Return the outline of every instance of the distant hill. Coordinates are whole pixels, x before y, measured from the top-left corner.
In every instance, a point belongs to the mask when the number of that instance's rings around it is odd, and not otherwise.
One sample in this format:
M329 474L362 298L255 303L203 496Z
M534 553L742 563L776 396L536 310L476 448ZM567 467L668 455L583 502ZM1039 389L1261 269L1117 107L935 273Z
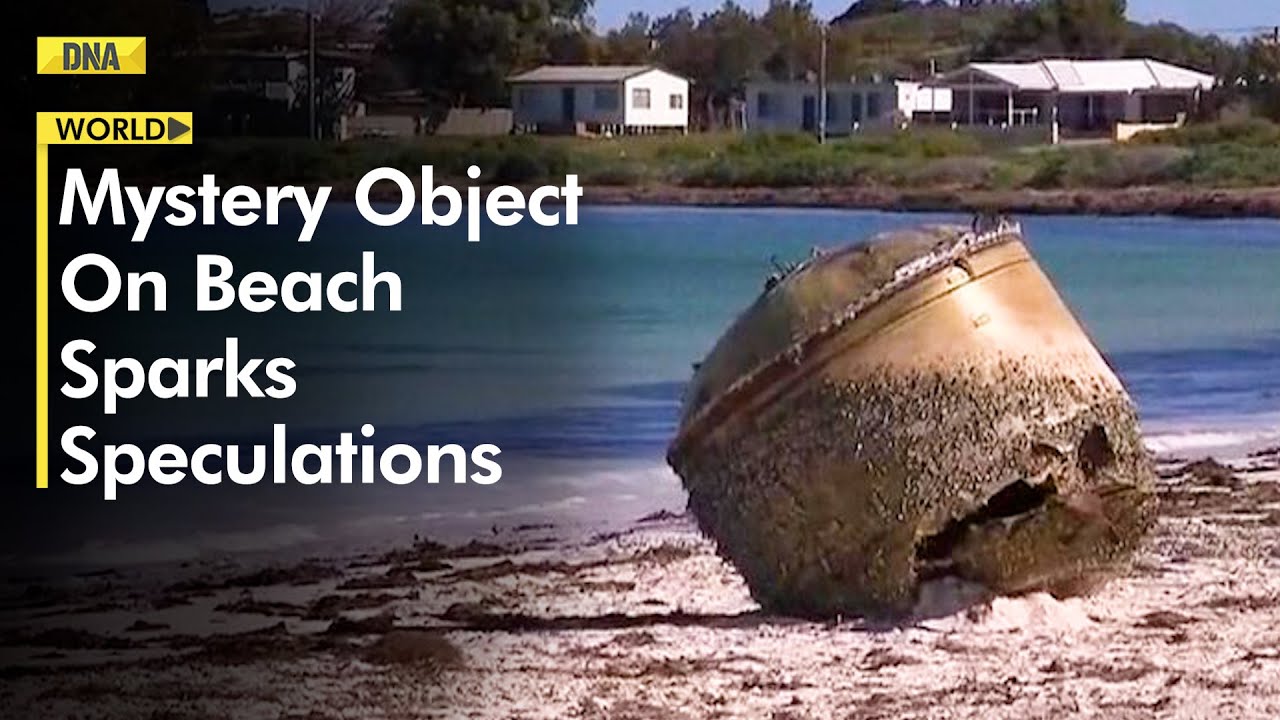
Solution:
M959 4L938 0L859 0L832 21L834 27L832 51L835 71L863 76L877 74L920 77L927 73L931 66L943 71L962 65L971 59L1012 16L1015 4L1005 0L990 1L964 0Z
M856 0L843 13L832 20L832 24L842 24L857 20L883 15L926 8L949 8L970 9L989 6L1005 6L1017 4L1017 0L959 0L953 3L946 0Z
M848 72L860 76L874 74L920 77L932 67L942 72L972 60L1029 59L1044 57L1150 57L1222 75L1231 75L1241 61L1239 50L1220 38L1193 33L1171 23L1144 24L1128 21L1112 2L1080 2L1067 11L1045 4L1007 0L858 0L833 21L833 68L838 75Z

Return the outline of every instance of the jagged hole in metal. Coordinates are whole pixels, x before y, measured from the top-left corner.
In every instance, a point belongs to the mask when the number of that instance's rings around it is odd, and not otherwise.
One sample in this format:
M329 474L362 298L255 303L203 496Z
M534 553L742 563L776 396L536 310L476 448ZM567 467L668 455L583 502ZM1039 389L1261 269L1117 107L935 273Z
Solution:
M924 538L917 544L916 555L919 562L919 577L921 581L933 579L950 574L951 570L949 559L952 551L963 539L971 527L980 526L997 519L1017 517L1034 511L1043 506L1050 497L1058 492L1055 485L1051 479L1034 485L1021 479L1002 488L985 503L973 512L951 521L938 532Z

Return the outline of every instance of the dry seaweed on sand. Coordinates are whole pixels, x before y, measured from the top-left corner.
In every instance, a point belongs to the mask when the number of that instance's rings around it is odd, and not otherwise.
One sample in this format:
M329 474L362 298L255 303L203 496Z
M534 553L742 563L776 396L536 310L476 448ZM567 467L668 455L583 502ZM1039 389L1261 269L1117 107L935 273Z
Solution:
M336 619L341 613L353 610L364 610L382 607L399 599L398 596L385 593L361 593L353 595L333 594L327 594L311 602L307 607L303 615L305 619L313 620Z
M6 706L5 720L70 715L117 720L171 716L176 695L211 718L403 717L542 718L842 718L850 712L879 717L979 717L1009 720L1089 713L1104 717L1192 717L1219 710L1224 717L1271 718L1280 715L1276 646L1280 641L1280 558L1269 553L1280 541L1280 526L1233 524L1225 514L1187 508L1187 514L1163 514L1140 558L1146 571L1104 586L1090 596L1059 600L1041 593L987 599L971 610L879 627L861 622L811 622L769 615L753 603L741 580L691 528L634 527L626 547L567 538L556 553L502 557L518 566L542 561L578 565L608 559L587 573L523 576L518 583L436 583L394 600L398 624L385 632L328 635L322 623L281 624L247 633L150 639L146 646L171 649L166 657L130 664L130 652L66 650L28 654L27 665L0 672L17 693ZM1280 477L1269 472L1240 487L1215 486L1189 478L1173 486L1246 506L1258 487L1278 486ZM690 549L690 556L668 565L634 562L640 547L666 543ZM637 581L637 591L584 599L583 589L594 582ZM335 608L326 586L314 586L315 606ZM373 604L376 593L355 602Z
M375 664L409 667L421 670L438 671L461 665L463 660L462 652L442 634L434 631L405 629L391 631L380 637L364 650L364 658Z

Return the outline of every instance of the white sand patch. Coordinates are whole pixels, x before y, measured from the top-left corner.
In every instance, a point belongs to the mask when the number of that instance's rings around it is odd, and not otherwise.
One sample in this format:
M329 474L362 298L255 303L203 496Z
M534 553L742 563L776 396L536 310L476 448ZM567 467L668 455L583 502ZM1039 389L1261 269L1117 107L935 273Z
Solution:
M998 597L985 604L957 613L949 618L931 622L928 627L942 631L977 633L992 633L1016 631L1031 634L1067 634L1087 629L1094 625L1081 600L1075 598L1060 600L1045 593L1034 593L1018 597Z

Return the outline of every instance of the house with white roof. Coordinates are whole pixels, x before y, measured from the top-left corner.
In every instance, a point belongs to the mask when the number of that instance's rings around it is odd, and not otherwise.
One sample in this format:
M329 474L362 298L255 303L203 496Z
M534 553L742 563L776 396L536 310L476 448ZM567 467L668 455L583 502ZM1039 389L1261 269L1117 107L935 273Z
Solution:
M662 132L687 132L689 121L689 80L652 65L545 65L507 78L512 90L513 121L517 130L528 132L589 132L619 134L640 134Z
M1201 93L1213 87L1215 80L1212 75L1150 59L1081 60L1047 59L1028 62L975 62L945 75L935 84L951 88L953 100L952 121L967 125L982 125L1009 128L1021 125L1053 126L1055 142L1059 131L1065 135L1106 135L1124 141L1138 132L1180 125L1197 105Z

